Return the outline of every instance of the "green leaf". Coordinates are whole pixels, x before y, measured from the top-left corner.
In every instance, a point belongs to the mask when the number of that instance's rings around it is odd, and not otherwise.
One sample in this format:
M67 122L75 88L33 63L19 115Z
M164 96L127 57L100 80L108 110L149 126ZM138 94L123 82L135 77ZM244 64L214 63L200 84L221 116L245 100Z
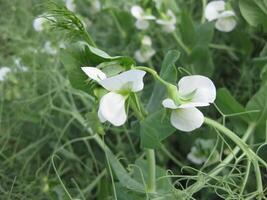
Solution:
M165 80L170 82L174 84L176 84L177 78L177 70L175 66L176 61L178 60L180 56L180 52L179 52L175 50L170 50L166 54L161 67L160 76ZM150 98L147 106L147 110L151 113L159 109L164 98L166 93L166 90L164 86L162 86L162 84L157 82L154 87Z
M266 5L262 2L260 2L257 0L240 0L239 3L240 10L242 15L248 23L252 26L257 26L261 25L267 28L267 9Z
M259 90L250 100L247 104L246 109L248 111L257 111L259 112L254 112L249 114L251 121L257 122L258 124L265 123L267 119L267 86L265 83Z
M158 181L156 183L156 193L160 196L162 197L163 194L169 194L172 192L173 188L171 184L170 185L171 181L170 178L166 178L165 175L167 174L165 169L158 166L156 166L156 179L158 179ZM135 166L137 166L138 167L134 167L133 177L140 182L143 182L142 177L144 178L145 182L147 182L148 176L147 169L148 165L147 160L141 159L137 159L135 162ZM165 177L163 178L161 177ZM162 179L159 179L160 178Z
M214 33L214 23L210 22L205 23L201 24L196 27L196 43L199 45L204 45L208 46L211 41L212 41Z
M189 58L193 67L193 73L196 74L200 74L204 75L209 76L213 73L214 67L213 61L208 47L207 45L198 45L193 48L190 58Z
M145 192L144 187L142 184L135 180L129 175L125 169L118 160L112 152L108 151L107 152L107 157L113 170L115 174L122 186L123 186L131 190L132 190L143 193Z
M191 47L193 47L195 43L196 39L196 34L192 18L191 19L191 15L189 15L189 12L182 12L181 15L181 19L180 30L182 38L182 39L186 45L186 46Z
M141 146L145 148L159 148L161 144L161 141L166 138L170 135L175 132L175 128L171 126L169 117L167 117L165 113L165 109L162 109L150 115L140 123Z
M107 68L109 67L108 62L112 62L113 66L115 61L118 67L119 66L125 69L129 69L129 68L136 63L130 58L128 57L119 56L113 57L109 55L105 52L101 50L91 46L84 42L78 42L71 46L61 52L60 57L61 61L65 67L67 71L69 79L71 83L74 88L82 90L92 95L93 95L93 90L95 87L97 85L92 82L88 85L88 78L85 74L81 69L81 67L86 66L92 66L94 67L102 63L106 63L101 66Z
M236 100L226 88L221 88L217 90L217 95L216 100L215 102L218 107L223 113L223 114L228 115L244 112L246 111L244 107ZM246 114L244 115L238 115L238 117L239 117L246 122L249 122L248 116Z

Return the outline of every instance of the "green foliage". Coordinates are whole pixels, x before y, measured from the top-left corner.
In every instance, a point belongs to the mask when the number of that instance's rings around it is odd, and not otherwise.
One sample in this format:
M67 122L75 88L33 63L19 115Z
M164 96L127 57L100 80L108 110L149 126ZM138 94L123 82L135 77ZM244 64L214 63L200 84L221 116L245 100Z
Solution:
M141 120L140 126L140 130L141 146L145 148L159 148L161 145L161 141L166 138L173 133L174 133L175 130L171 125L169 121L169 117L167 117L165 111L161 109L155 112L142 121Z
M246 108L247 111L255 111L254 113L250 113L250 120L259 124L264 123L266 123L267 115L267 86L265 83L259 90L250 100L247 105Z
M267 25L266 19L267 15L267 2L263 0L264 1L254 0L240 0L239 3L240 10L243 16L246 20L251 26L258 26L260 25L264 27L266 31Z
M163 60L160 72L160 75L163 79L172 83L175 84L177 77L177 71L175 63L176 63L180 56L180 54L178 51L174 50L170 50L166 55ZM166 88L160 84L161 83L156 82L154 88L153 88L151 96L147 105L147 110L152 113L159 109L161 106L162 101L164 98L166 94Z

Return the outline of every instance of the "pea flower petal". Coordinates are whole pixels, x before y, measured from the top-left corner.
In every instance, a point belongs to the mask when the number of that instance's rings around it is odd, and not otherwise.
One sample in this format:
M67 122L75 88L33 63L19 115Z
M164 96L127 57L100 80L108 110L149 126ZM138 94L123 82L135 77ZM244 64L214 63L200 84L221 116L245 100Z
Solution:
M205 17L208 21L212 21L216 19L217 19L220 14L220 12L224 11L225 9L225 2L222 0L218 0L216 1L212 1L207 4L205 8Z
M113 92L109 92L101 98L100 103L98 114L100 121L101 121L103 122L107 120L108 121L115 126L119 126L123 125L126 121L127 117L125 109L125 103L126 97L120 94Z
M172 111L171 116L171 124L176 128L182 131L187 132L193 131L193 130L198 128L202 125L204 121L204 117L202 113L197 108L191 107L193 108L180 108Z
M100 69L93 67L81 67L81 68L85 73L88 77L98 82L100 82L102 80L107 78L105 73L100 70Z
M144 86L143 79L143 78L146 73L145 71L139 70L131 69L133 70L126 71L118 75L108 78L104 79L99 82L99 84L107 90L112 91L126 91L137 92L142 90Z
M198 75L193 75L191 76L186 76L184 77L178 82L179 94L183 96L191 92L195 91L195 93L189 103L200 103L199 107L200 106L206 106L210 104L208 103L213 103L216 97L216 89L212 81L208 78L204 76Z
M235 19L234 20L235 13L232 11L226 11L222 13L221 13L218 18L218 19L215 24L216 29L218 29L220 31L224 32L228 32L232 31L235 27L237 23Z

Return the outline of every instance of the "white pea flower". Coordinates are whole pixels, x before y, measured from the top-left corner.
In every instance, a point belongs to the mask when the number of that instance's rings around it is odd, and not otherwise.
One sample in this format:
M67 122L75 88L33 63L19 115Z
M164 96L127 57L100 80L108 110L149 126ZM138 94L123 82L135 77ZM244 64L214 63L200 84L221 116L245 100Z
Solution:
M46 41L44 45L43 51L48 54L53 55L57 54L57 49L53 47L50 41Z
M42 17L38 17L34 19L33 23L33 27L35 31L40 32L44 30L44 24L46 21L46 19Z
M235 19L235 13L231 10L226 10L225 2L222 0L215 0L217 1L212 1L208 3L205 9L205 18L209 21L211 21L216 20L215 25L216 29L223 32L228 32L232 31L235 27L237 23Z
M152 56L156 53L154 49L152 47L152 41L150 37L146 35L142 38L141 43L141 48L139 50L135 51L134 56L137 61L141 63L144 63L150 60Z
M201 111L199 111L196 107L208 106L211 103L213 103L216 97L216 89L212 81L208 78L204 76L196 75L186 76L181 79L178 83L178 87L177 92L182 101L180 104L176 103L175 100L169 98L165 99L162 103L165 108L172 109L171 118L171 124L176 128L182 131L188 132L192 131L197 128L198 128L202 125L204 121L204 117Z
M104 89L110 91L101 98L98 113L99 118L102 123L108 121L115 126L121 126L126 122L127 116L125 108L125 103L128 97L131 92L137 92L142 90L144 86L143 78L146 73L145 71L132 69L128 71L123 72L115 76L109 77L103 72L99 69L94 67L83 67L81 68L88 77L94 80L100 84Z
M93 13L94 14L99 12L100 10L101 12L101 2L98 0L93 0L91 3L90 9L91 13Z
M0 70L0 81L4 81L5 78L7 74L11 72L11 69L8 67L1 67Z
M74 0L66 0L65 3L67 9L73 12L76 10L76 6Z
M187 155L187 159L191 161L192 163L200 165L207 161L209 157L209 161L208 161L210 164L218 161L219 159L219 153L216 149L215 151L213 150L214 146L214 140L210 139L199 139L199 138L195 140L194 145L195 146L192 146L190 151ZM211 156L210 154L213 152L213 153Z
M158 19L157 18L156 23L162 26L164 31L168 33L173 32L175 29L176 20L176 16L174 14L171 10L168 10L164 19Z
M143 8L137 5L133 5L135 6L132 6L131 10L131 14L137 19L135 25L138 28L136 29L144 30L148 28L149 26L149 20L155 20L155 17L152 15L146 14L143 9Z

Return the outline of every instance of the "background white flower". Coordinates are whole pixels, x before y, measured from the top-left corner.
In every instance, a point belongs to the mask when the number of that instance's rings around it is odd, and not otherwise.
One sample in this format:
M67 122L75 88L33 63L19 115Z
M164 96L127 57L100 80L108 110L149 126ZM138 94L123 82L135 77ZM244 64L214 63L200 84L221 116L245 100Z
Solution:
M132 6L131 10L131 14L137 19L135 25L137 29L144 30L148 28L149 26L149 20L155 20L155 17L152 15L147 14L144 12L143 8L137 5L133 5L135 6Z
M178 83L178 93L182 101L182 104L178 104L172 99L168 98L162 101L163 106L167 108L172 109L171 118L171 124L176 128L182 131L188 132L192 131L197 128L198 128L203 124L204 120L204 116L196 107L208 106L211 103L213 103L216 97L216 89L212 81L208 78L204 76L196 75L186 76L181 79ZM186 98L191 94L189 99Z
M56 52L58 52L56 48L51 45L53 44L49 41L46 41L44 45L43 52L48 53L46 54L54 55L58 53Z
M235 18L235 13L231 10L226 10L225 2L222 0L218 0L216 1L212 1L208 3L205 9L205 18L209 21L211 21L216 20L215 25L216 29L223 32L229 32L233 30L237 24Z
M162 19L158 19L157 18L156 23L162 26L164 31L169 33L174 31L175 29L176 20L176 16L174 14L171 10L168 10L166 14L166 18Z
M187 155L187 159L191 161L192 163L200 165L201 164L202 164L208 160L209 165L210 164L218 161L219 159L219 153L218 151L213 149L215 144L214 140L212 139L203 139L199 138L195 140L194 145L195 146L192 146L190 151ZM212 152L212 156L211 154Z
M104 89L110 91L101 98L98 112L98 116L101 122L108 121L115 126L121 126L126 122L127 118L125 107L125 101L127 100L129 93L141 91L144 87L143 78L146 72L141 70L137 70L133 69L128 71L123 72L115 76L107 78L106 74L99 69L94 67L82 67L81 69L85 72L88 77L94 80L100 84Z
M33 23L33 27L35 31L40 32L44 30L44 24L46 21L46 19L41 17L38 17L34 19Z
M65 3L67 9L73 12L76 10L76 6L74 0L66 0Z
M6 76L11 70L9 67L4 67L6 66L0 68L0 81L4 81L4 80Z
M152 56L156 53L154 49L152 47L152 41L150 37L146 35L142 38L141 43L141 48L139 50L135 51L134 56L137 61L141 63L144 63L150 60Z

